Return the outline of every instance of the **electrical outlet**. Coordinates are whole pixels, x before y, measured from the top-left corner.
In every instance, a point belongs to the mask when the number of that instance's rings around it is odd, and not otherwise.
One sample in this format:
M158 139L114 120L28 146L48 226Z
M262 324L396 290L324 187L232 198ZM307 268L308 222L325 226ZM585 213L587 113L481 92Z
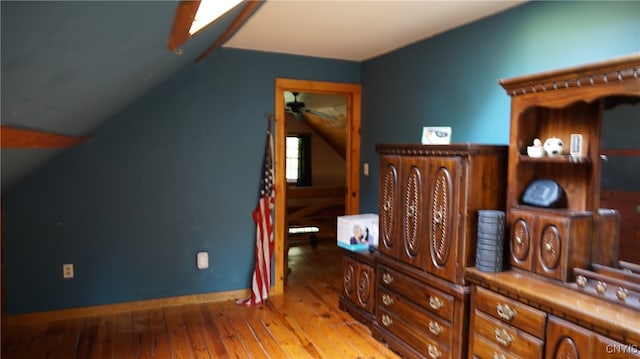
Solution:
M365 176L369 176L369 165L368 163L364 163L363 166L363 175Z
M69 279L74 278L74 271L73 264L63 264L63 278L65 279Z

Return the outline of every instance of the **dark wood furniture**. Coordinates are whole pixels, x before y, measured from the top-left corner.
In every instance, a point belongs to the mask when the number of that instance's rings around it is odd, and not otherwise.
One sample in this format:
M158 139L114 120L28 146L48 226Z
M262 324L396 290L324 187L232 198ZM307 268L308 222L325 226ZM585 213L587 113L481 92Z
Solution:
M380 155L379 215L380 219L379 242L375 257L376 274L375 289L375 322L372 328L373 336L388 343L389 347L406 357L461 358L466 356L470 287L464 283L464 267L474 265L477 227L477 211L481 209L504 209L506 181L506 146L467 144L446 145L377 145L376 149Z
M467 268L467 279L473 284L471 326L469 358L510 358L516 356L524 358L640 358L640 311L605 302L599 298L575 291L538 276L519 270L513 270L496 273L485 273L473 268Z
M508 172L507 219L509 230L509 261L512 270L499 273L484 273L474 268L466 269L466 278L472 284L469 358L506 358L515 357L538 358L640 358L640 303L639 299L640 275L612 268L618 266L619 218L617 211L600 208L600 141L603 111L620 103L637 103L640 99L640 54L604 62L499 81L512 98ZM562 208L541 208L523 204L521 197L530 181L541 178L552 179L566 191L566 205ZM559 157L530 158L525 149L537 138L560 137L569 145L571 134L581 134L583 139L582 153L572 156L568 151Z
M342 248L343 253L342 264L343 282L342 291L339 300L339 308L349 313L355 318L370 327L375 320L374 313L374 307L375 297L374 293L375 285L375 271L374 258L372 253L368 251L350 251Z
M512 266L531 271L541 275L567 282L573 280L572 267L587 267L594 256L599 263L611 265L617 260L617 253L611 248L617 248L619 230L610 223L620 221L613 215L600 216L601 142L602 119L604 110L621 103L634 103L640 101L639 56L635 55L610 61L503 80L499 82L511 98L511 119L508 174L507 217L511 228L510 243L511 251L510 262ZM563 208L543 209L523 204L521 198L526 188L533 179L550 179L558 183L566 192L566 204ZM559 137L565 144L564 154L557 157L532 158L527 155L527 148L536 137L543 141L551 137ZM569 147L572 134L582 134L582 152L578 155L570 155Z

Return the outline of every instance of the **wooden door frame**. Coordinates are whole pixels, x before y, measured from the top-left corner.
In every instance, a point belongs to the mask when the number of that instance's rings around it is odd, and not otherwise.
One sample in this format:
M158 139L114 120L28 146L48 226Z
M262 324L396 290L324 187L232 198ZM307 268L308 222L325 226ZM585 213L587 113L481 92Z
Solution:
M285 147L286 137L285 103L284 96L284 91L340 95L346 96L347 106L346 178L345 214L356 214L359 210L360 177L359 179L360 147L361 99L361 85L355 84L302 80L276 78L275 87L275 130L274 139L275 145L274 172L276 191L274 225L274 232L275 268L273 290L273 294L283 294L288 265L286 253L287 249L286 240L286 173L285 169L286 155Z

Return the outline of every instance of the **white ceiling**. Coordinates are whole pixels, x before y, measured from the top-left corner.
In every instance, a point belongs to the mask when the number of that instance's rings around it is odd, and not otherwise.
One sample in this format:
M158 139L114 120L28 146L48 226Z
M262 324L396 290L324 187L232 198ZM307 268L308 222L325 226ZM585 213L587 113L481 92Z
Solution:
M357 61L363 61L390 52L408 45L521 4L526 1L519 0L505 1L442 1L422 0L400 1L362 0L267 0L224 46L226 47Z

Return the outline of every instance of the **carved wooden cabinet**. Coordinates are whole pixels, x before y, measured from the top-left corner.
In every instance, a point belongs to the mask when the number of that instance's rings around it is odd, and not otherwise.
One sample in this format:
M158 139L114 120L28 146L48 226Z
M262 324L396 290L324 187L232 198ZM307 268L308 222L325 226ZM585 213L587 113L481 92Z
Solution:
M615 262L619 229L617 216L600 209L602 117L605 110L623 103L637 103L640 99L640 56L634 55L613 60L502 80L500 84L511 98L511 112L508 173L507 220L510 231L509 241L511 266L564 282L574 280L573 267L587 268L592 260L609 265ZM541 179L554 181L566 194L561 204L552 208L543 208L523 199L523 194L532 182ZM554 137L559 138L565 145L559 156L530 157L527 149L536 138L542 141Z
M470 288L464 284L464 267L474 265L477 227L477 212L481 209L504 209L507 159L505 146L469 144L446 145L377 145L376 149L380 155L379 218L379 244L376 253L376 286L375 323L371 330L375 338L386 341L391 348L406 357L461 358L466 356Z
M375 286L374 257L369 251L355 252L343 249L343 288L339 300L339 308L350 313L352 316L365 324L370 326L374 320L374 307L375 299L374 292Z

